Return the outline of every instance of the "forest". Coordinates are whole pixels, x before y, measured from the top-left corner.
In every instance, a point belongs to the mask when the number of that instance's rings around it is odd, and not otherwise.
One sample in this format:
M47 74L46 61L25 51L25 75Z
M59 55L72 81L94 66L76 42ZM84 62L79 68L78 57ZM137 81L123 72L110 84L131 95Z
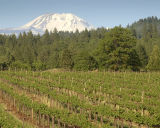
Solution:
M22 69L35 71L52 69L55 68L59 68L76 71L91 71L95 70L116 71L156 71L160 69L160 52L159 48L160 44L160 20L156 17L149 17L145 19L141 19L133 24L129 25L125 28L121 27L121 25L110 29L100 28L88 31L87 28L85 31L79 32L78 30L75 32L58 32L56 29L52 32L50 32L47 29L43 35L34 35L31 31L27 33L24 32L17 36L13 34L11 35L0 35L0 64L1 70L14 69L20 70Z

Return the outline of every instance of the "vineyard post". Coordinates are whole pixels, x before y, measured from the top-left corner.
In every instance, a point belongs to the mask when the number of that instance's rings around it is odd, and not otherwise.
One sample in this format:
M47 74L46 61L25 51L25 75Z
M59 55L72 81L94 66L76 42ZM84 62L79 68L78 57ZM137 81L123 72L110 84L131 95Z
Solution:
M55 124L54 126L55 123L55 120L53 116L52 118L52 128L55 128Z
M85 91L86 88L86 82L85 82L84 93L86 90Z
M100 85L100 93L102 91L102 87Z
M48 125L50 128L50 116L48 114Z
M33 122L33 107L31 111L31 117ZM32 103L33 105L33 101L32 99Z
M135 74L135 79L136 81L137 72Z
M15 68L15 74L16 72L16 66Z
M33 72L33 78L34 76L34 70Z
M58 119L58 127L60 127L60 119Z
M91 113L92 115L90 108L89 110L89 119L91 122Z
M142 93L141 100L143 104L144 96L144 91L142 91Z
M59 75L59 85L61 80L60 76Z
M80 114L82 114L82 108L80 108Z
M49 106L52 107L52 102L53 102L51 98L50 97L50 101L49 104L50 102Z
M142 91L141 101L143 105L144 99L144 91ZM144 112L143 108L142 107L141 116L143 116Z
M124 73L124 77L125 79L126 72L125 70Z
M71 87L73 84L73 78L72 76Z
M150 71L149 73L148 84L150 81Z
M13 98L13 108L15 108L15 98Z
M67 107L69 113L69 102L67 102Z
M23 120L22 128L24 128L24 117Z
M101 116L101 124L103 124L103 116Z
M39 110L39 125L41 125L41 114Z
M43 113L42 117L43 123L43 128L45 127L45 115Z
M95 113L95 121L97 121L98 117L97 118L97 113Z
M50 74L49 76L49 82L51 79Z
M116 124L116 117L114 117L113 126L114 124L115 128L117 127Z
M120 122L121 120L120 128L123 128L123 119L120 119Z

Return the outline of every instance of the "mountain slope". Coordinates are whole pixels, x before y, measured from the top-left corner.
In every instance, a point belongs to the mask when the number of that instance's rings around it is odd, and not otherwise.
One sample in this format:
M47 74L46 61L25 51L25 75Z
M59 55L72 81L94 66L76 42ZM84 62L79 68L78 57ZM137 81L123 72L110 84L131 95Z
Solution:
M27 32L31 30L34 34L38 34L38 33L42 34L47 28L49 32L50 31L54 31L55 27L58 31L70 31L75 32L77 30L82 31L86 29L91 30L89 29L95 28L87 23L87 22L80 18L72 14L68 13L64 13L62 14L48 14L42 15L35 19L25 25L18 28L12 28L4 29L0 29L0 33L11 34L13 33L18 34L21 32Z

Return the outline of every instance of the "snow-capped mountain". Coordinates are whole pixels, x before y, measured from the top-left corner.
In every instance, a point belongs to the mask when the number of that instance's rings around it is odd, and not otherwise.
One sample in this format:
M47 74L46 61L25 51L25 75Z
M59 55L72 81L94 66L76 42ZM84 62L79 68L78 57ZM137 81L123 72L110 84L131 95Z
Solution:
M18 28L12 28L4 29L0 29L0 33L8 34L12 34L13 33L18 34L24 32L24 31L27 32L31 30L34 34L39 34L37 33L43 34L46 29L49 31L54 31L55 27L57 30L58 31L70 31L74 32L78 29L79 31L83 31L83 30L87 29L89 30L95 28L87 23L87 22L80 18L72 14L68 13L63 13L61 14L48 14L42 15L35 19L25 25Z

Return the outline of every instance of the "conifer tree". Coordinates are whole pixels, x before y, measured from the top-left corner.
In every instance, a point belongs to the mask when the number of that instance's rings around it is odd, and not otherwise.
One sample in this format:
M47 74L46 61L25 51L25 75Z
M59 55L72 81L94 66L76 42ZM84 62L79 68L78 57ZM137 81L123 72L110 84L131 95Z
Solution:
M160 70L160 50L158 46L156 44L153 48L152 52L149 58L149 63L148 61L147 69L152 71L156 71Z
M148 57L145 49L143 45L139 44L136 46L136 50L140 60L141 66L143 68L147 65L148 61Z
M136 44L136 38L132 36L132 33L127 29L125 29L121 27L115 27L108 32L105 37L100 44L101 46L97 55L97 61L105 66L105 69L113 70L117 71L118 70L123 70L127 69L134 70L138 70L138 68L140 65L138 56L134 48Z
M65 49L62 53L61 62L61 66L64 68L68 69L72 69L73 65L73 61L71 52L67 49Z

